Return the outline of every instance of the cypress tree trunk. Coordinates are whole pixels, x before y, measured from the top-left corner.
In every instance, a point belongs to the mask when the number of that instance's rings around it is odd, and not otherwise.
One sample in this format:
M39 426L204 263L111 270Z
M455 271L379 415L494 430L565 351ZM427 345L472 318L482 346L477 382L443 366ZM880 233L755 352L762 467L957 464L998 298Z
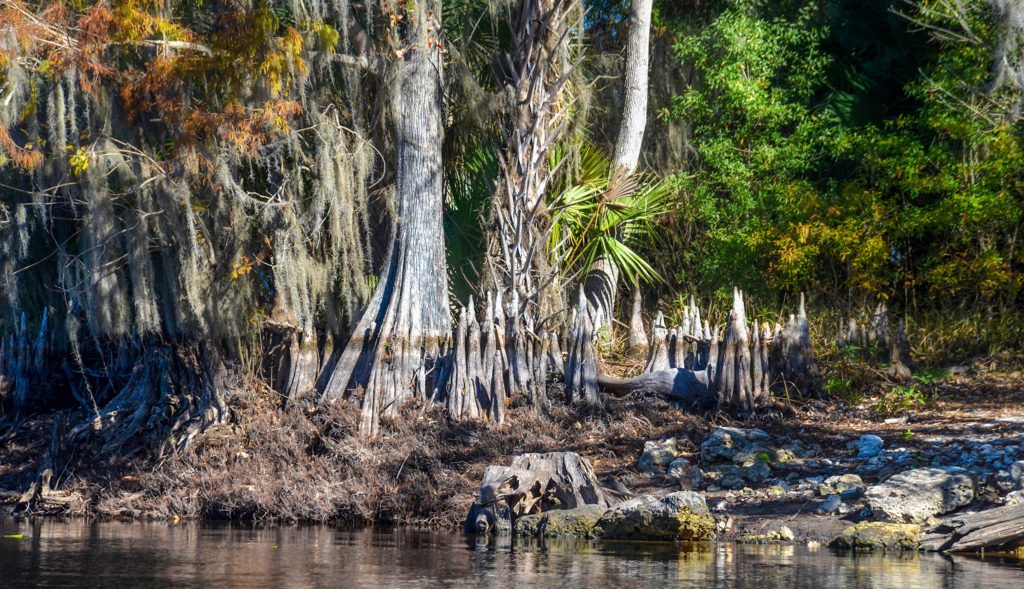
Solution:
M650 22L653 0L635 0L631 5L629 30L626 46L623 92L624 110L613 157L612 167L613 173L623 167L630 175L637 167L647 118L649 53ZM617 295L618 269L608 258L602 256L597 259L585 282L585 289L588 301L592 307L596 331L605 327L610 334L613 328L612 319Z
M440 47L436 37L440 28L440 1L417 2L409 11L403 59L392 65L397 68L392 90L392 106L396 137L396 218L383 273L370 303L346 347L323 392L324 399L340 397L347 389L363 386L361 433L375 435L381 414L394 414L402 402L416 395L430 399L439 383L440 364L452 329L447 302L447 276L443 237L442 130L442 103Z

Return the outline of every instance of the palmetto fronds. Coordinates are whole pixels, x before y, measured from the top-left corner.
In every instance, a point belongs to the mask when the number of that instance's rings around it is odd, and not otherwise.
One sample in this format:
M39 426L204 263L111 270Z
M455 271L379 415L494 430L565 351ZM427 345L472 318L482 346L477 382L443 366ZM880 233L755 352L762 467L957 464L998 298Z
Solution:
M550 161L552 169L560 170L560 181L553 192L549 204L553 218L553 225L548 244L553 260L560 260L565 274L586 273L597 258L603 255L612 261L628 280L656 281L662 279L639 252L657 241L655 221L672 210L674 191L667 181L644 175L635 175L611 170L611 158L597 147L585 144L576 147L578 155L574 166L569 164L571 149L563 144L552 150Z

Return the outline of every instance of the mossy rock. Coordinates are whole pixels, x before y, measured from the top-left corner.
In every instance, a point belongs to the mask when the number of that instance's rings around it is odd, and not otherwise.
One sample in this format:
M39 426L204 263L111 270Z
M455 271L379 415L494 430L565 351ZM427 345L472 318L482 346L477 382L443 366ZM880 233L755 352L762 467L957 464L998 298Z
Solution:
M516 519L513 528L515 534L519 536L568 538L573 537L585 538L590 537L599 519L605 512L607 508L597 505L585 505L581 507L569 510L553 510L537 514L522 516Z
M921 529L919 525L881 522L862 522L846 529L830 542L830 547L834 548L861 551L892 551L911 550L916 551L918 547L918 541L921 535Z
M658 499L650 496L646 496L630 500L616 506L604 513L596 525L593 532L595 536L611 539L652 540L707 540L714 532L715 522L708 510L702 496L692 491L680 491Z

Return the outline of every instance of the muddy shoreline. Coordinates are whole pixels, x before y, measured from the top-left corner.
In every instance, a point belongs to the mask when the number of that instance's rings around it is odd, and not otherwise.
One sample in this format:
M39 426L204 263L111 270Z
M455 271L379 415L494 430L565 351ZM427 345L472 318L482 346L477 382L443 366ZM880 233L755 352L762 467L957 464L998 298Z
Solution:
M846 527L873 517L865 512L864 489L906 469L948 465L973 472L978 485L975 500L958 511L976 511L1005 503L1012 486L1001 479L1012 461L1024 459L1024 378L1005 375L956 376L938 385L930 405L881 413L870 398L852 406L839 401L810 401L737 421L724 415L694 414L667 401L636 396L610 400L602 414L581 412L555 401L545 418L513 404L506 426L449 426L438 408L410 406L371 443L355 435L356 412L346 402L324 409L307 400L284 408L271 392L256 390L233 401L231 423L205 432L184 452L114 454L98 463L88 435L67 444L64 454L54 456L52 439L58 414L37 416L15 422L9 415L0 422L0 510L20 516L42 515L108 518L204 518L286 522L385 523L456 528L465 516L484 469L490 464L505 464L518 453L570 450L588 458L601 479L636 494L662 495L687 488L702 493L717 522L717 540L778 541L767 535L785 526L792 534L791 543L826 543ZM796 444L807 451L784 460L765 459L752 478L709 464L701 448L718 427L759 428L782 446ZM691 467L684 478L640 468L645 443L672 438L678 441L678 455ZM830 512L820 511L830 496L821 489L827 479L847 474L859 476L863 487L840 494L841 506ZM46 490L25 506L25 494L47 464L54 468ZM860 456L860 436L878 436L882 443L880 454L867 458ZM86 415L67 412L58 417L69 425L86 420ZM928 525L950 516L938 515Z

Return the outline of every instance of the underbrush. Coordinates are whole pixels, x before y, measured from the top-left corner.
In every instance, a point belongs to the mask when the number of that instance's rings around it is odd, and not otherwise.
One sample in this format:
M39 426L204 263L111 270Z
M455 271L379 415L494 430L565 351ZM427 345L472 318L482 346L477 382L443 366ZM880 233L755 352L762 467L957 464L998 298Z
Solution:
M113 517L203 518L354 523L380 522L453 527L464 518L487 465L509 463L512 457L523 452L574 451L590 458L600 476L615 476L634 466L645 440L669 436L702 436L709 426L704 418L687 414L682 408L661 400L639 397L608 400L604 411L591 413L563 404L557 390L550 391L555 400L546 415L537 414L526 402L511 404L505 425L450 424L440 406L413 402L405 406L397 418L383 422L378 438L368 440L358 436L359 413L357 403L343 401L321 405L311 398L285 404L275 392L254 385L235 395L230 402L231 422L211 428L195 438L187 449L162 458L134 455L98 461L87 452L79 452L59 484L61 489L79 494L86 499L65 513ZM32 462L26 465L26 472L33 472Z

